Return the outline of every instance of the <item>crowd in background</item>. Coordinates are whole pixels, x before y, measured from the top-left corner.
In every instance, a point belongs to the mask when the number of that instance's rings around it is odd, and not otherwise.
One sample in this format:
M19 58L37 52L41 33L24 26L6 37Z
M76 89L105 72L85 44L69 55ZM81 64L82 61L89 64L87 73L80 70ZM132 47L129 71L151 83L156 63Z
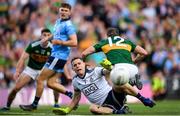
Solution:
M131 41L144 47L148 51L149 55L142 62L138 64L143 83L152 83L152 89L154 93L154 98L166 93L167 84L167 80L171 80L173 86L172 89L176 91L180 88L180 84L178 80L180 79L180 19L179 21L180 13L179 0L64 0L72 5L72 15L71 17L76 28L78 37L78 48L73 48L72 51L71 57L78 54L91 45L92 45L101 40L106 38L106 31L108 27L118 27L122 37L130 39ZM39 38L42 27L46 27L53 31L53 25L58 17L58 8L63 0L0 0L0 72L0 88L11 87L14 83L13 75L15 72L15 68L23 50L29 42ZM94 59L94 62L97 63L105 56L101 53L92 55L89 59Z

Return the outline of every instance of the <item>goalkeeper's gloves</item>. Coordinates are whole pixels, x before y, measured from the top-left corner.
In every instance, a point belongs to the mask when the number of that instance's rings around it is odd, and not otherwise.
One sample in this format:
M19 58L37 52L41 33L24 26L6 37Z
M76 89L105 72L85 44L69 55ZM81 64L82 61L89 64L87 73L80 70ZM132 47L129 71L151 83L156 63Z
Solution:
M70 113L71 109L68 107L64 108L54 108L54 112L55 110L57 114L61 115L65 115Z
M112 70L113 66L111 62L107 59L103 59L100 63L101 66L108 70Z

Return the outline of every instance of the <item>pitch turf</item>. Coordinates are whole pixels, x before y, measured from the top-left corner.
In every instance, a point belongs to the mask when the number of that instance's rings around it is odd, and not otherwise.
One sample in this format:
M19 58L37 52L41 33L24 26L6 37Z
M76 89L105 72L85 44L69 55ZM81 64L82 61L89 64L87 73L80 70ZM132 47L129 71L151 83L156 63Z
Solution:
M138 104L129 104L130 109L132 110L132 114L128 114L131 115L180 115L180 100L175 100L177 101L160 101L156 102L156 106L152 108L146 107L144 107L144 105L140 103ZM25 116L29 115L40 116L48 115L46 116L55 116L52 112L52 107L50 106L40 106L38 109L38 110L32 112L22 111L21 109L17 108L11 108L11 110L7 112L0 112L0 115L17 116ZM77 110L70 113L70 115L91 115L91 114L88 109L90 107L87 105L80 105L78 109Z

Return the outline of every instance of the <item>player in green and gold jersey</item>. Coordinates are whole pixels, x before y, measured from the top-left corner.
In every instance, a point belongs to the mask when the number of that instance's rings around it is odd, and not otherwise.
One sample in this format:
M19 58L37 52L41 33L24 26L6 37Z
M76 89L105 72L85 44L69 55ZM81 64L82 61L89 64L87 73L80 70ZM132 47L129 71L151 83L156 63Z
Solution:
M119 70L126 69L126 70L129 74L129 83L125 82L126 83L119 83L113 82L112 86L116 92L121 92L119 93L125 92L125 93L136 97L140 99L146 104L146 106L154 107L155 103L149 99L146 99L132 87L134 85L136 85L138 89L142 89L142 84L139 79L140 79L140 77L138 73L138 67L134 64L138 62L141 60L148 54L145 49L144 49L138 45L136 45L129 40L127 39L125 39L119 36L120 35L117 29L115 28L109 28L107 32L107 34L108 38L101 41L93 46L91 46L84 51L82 53L82 57L84 58L88 55L96 52L100 52L100 51L104 52L106 56L108 61L110 61L110 69L112 67L113 67L111 72L110 73L110 78L112 79L111 77L113 74L114 78L125 78L124 76L120 77L119 76L118 71L113 71L114 70ZM138 54L134 59L132 59L131 54L131 52L134 52ZM112 63L113 66L111 66Z
M100 52L100 51L104 52L107 58L114 66L114 68L119 68L121 67L126 68L129 70L130 78L130 84L133 85L137 84L136 85L138 89L142 89L142 83L139 81L140 77L138 74L138 67L134 64L138 62L141 60L148 54L147 51L138 45L136 45L129 40L127 39L125 39L119 36L120 35L117 29L113 28L109 28L107 32L107 34L108 38L101 41L95 45L88 48L82 53L82 57L84 57L95 52ZM132 59L131 54L131 52L134 52L138 54L136 58L135 56L135 59Z
M113 65L119 63L125 63L132 64L136 63L147 55L147 52L143 48L138 45L136 45L129 40L127 39L125 39L119 36L119 34L115 28L109 28L108 33L107 31L108 38L101 41L97 44L93 46L92 46L85 50L82 54L84 56L86 56L95 52L98 52L103 51L105 54L107 58ZM137 59L137 56L136 59L133 61L131 56L131 52L135 52L139 54ZM142 56L139 56L140 55Z
M51 43L45 39L46 36L50 36L51 34L50 30L48 29L42 29L40 39L36 40L32 42L27 46L25 50L22 54L21 57L18 62L16 67L16 71L13 78L16 80L17 80L15 85L12 90L9 94L7 102L6 107L2 108L1 110L8 111L6 110L10 110L10 107L18 91L30 82L33 78L34 81L38 75L39 75L40 71L44 65L46 61L51 53ZM27 60L28 60L27 65L24 69L24 65L26 61Z

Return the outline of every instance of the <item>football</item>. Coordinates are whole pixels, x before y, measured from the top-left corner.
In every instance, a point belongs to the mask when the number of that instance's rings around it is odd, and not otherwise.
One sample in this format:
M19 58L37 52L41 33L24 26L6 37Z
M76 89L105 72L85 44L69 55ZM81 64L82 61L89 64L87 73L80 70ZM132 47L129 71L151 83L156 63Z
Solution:
M129 82L130 75L128 69L127 69L124 67L116 67L115 69L114 67L110 73L110 76L111 80L114 85L121 85L125 84Z

